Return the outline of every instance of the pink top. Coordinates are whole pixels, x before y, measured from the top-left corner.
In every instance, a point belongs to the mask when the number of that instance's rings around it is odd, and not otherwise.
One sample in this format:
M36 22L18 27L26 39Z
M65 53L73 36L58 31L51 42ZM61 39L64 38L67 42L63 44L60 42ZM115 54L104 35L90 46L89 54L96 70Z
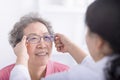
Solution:
M57 62L49 61L47 65L46 73L45 77L51 74L64 71L69 69L69 67L68 66ZM12 70L15 64L10 64L12 65L7 66L0 70L0 80L9 80L11 70Z

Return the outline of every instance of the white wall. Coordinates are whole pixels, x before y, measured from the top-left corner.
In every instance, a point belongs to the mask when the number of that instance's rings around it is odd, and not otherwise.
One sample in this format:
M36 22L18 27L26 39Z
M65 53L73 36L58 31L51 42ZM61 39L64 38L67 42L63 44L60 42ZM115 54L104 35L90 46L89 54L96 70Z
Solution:
M13 4L11 1L7 0L4 0L0 1L0 11L1 9L0 13L1 17L0 18L0 69L2 67L7 63L11 63L12 60L13 62L13 58L11 58L11 56L15 57L14 56L12 53L11 47L10 46L8 42L8 33L12 26L14 22L17 18L17 15L18 17L19 13L16 14L17 11L18 13L19 6L19 5L16 1L18 0L12 0L16 3L18 4ZM14 6L18 6L17 8Z
M15 56L11 47L8 42L8 34L9 32L12 28L15 22L18 21L19 18L25 14L29 13L27 12L36 11L34 12L38 11L42 16L43 17L52 23L53 27L53 30L54 28L55 32L59 32L64 34L66 35L77 44L82 48L87 51L86 49L85 40L85 31L84 18L85 4L84 6L83 4L84 8L77 8L79 9L73 7L69 7L68 3L66 8L60 6L57 8L54 6L52 6L44 7L40 2L44 0L0 0L0 19L0 69L7 65L8 65L15 62L15 60L16 56ZM67 54L63 55L64 54L55 54L58 53L55 49L54 47L53 49L53 54L52 59L66 64L71 65L69 66L76 64L72 58L72 57ZM89 1L91 0L87 0L85 1ZM87 3L86 7L88 5ZM58 1L60 0L56 0Z

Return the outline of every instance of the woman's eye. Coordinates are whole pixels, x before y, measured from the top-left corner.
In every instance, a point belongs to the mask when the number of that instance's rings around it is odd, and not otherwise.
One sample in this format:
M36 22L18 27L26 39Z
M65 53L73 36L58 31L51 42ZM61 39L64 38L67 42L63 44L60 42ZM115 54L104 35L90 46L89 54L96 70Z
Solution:
M46 41L50 41L50 39L51 41L50 36L44 36L44 40Z
M34 39L38 39L34 37L35 38L30 38L33 40Z
M32 40L37 40L39 38L35 37L32 37L28 39L31 41Z

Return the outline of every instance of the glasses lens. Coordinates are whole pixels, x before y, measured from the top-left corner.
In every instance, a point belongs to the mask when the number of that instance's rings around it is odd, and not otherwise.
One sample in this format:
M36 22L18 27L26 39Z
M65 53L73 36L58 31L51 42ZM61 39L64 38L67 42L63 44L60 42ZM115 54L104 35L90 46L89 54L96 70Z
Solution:
M27 40L29 41L27 42L34 43L38 43L40 40L39 36L35 35L30 35L32 36L29 36Z
M54 40L54 36L52 35L47 35L42 38L47 42L52 42Z

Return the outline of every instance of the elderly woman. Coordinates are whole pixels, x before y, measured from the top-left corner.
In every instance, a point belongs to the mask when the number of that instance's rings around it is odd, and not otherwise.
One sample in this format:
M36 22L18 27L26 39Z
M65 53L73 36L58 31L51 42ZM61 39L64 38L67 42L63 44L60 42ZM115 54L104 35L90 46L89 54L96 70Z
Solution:
M49 75L54 73L63 71L68 70L69 67L63 64L51 61L50 58L52 50L52 43L54 39L53 31L51 25L46 21L41 18L36 14L31 14L33 13L26 15L21 18L20 21L15 24L13 29L11 30L9 38L9 41L11 45L14 49L15 54L17 55L16 65L18 64L17 62L23 62L29 66L26 67L28 67L31 79L34 80L40 80L41 77L45 77ZM15 64L13 64L3 68L0 72L0 80L9 80L10 73L13 68ZM28 62L24 62L26 61L24 59L28 60ZM21 46L21 44L25 45L26 46ZM23 56L23 55L27 54L27 56ZM26 35L25 36L25 37L22 36ZM21 39L24 38L23 40Z

